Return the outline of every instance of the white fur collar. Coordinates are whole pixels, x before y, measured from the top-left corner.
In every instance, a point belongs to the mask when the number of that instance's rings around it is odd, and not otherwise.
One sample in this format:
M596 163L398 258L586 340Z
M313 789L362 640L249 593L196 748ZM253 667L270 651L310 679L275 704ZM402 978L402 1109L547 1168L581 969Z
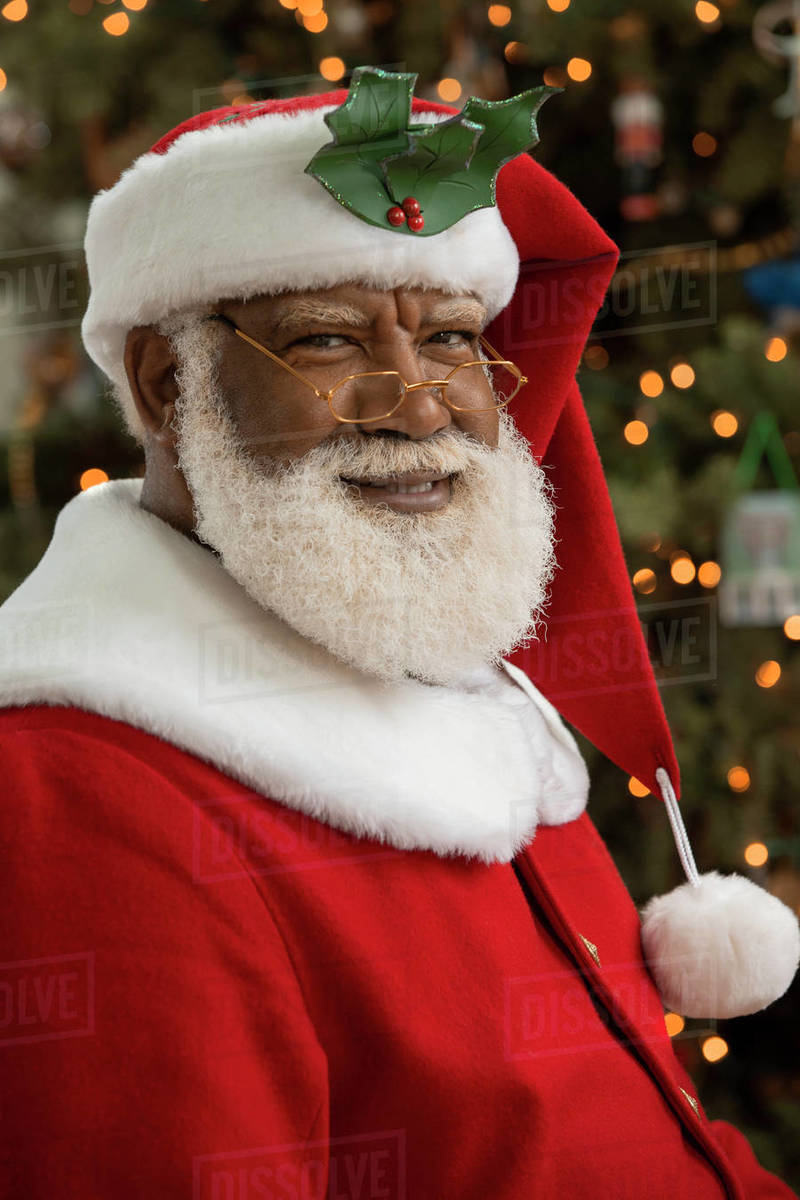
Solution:
M262 794L359 836L375 837L403 849L418 848L506 863L530 840L538 823L559 824L576 818L587 804L588 772L573 737L554 708L519 669L505 662L506 675L483 668L457 689L431 686L411 679L390 688L344 664L253 602L212 553L140 507L141 478L101 484L75 496L60 512L52 540L37 568L0 608L0 706L32 704L73 705L137 726L207 761Z

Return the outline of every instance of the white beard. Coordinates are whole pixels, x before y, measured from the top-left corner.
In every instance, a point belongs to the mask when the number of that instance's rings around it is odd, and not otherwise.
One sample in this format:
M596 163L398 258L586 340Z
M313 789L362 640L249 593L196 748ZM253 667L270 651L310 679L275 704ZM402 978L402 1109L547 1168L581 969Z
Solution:
M476 665L498 665L513 649L535 637L555 567L553 488L508 414L501 410L498 448L493 448L453 427L424 441L378 434L334 435L288 465L253 458L229 416L216 376L221 329L185 316L167 326L178 364L179 395L174 416L179 464L193 497L197 536L219 554L223 566L256 602L344 662L389 684L410 676L427 683L449 685ZM414 470L458 471L448 507L433 513L398 513L382 505L366 505L339 477L379 477Z

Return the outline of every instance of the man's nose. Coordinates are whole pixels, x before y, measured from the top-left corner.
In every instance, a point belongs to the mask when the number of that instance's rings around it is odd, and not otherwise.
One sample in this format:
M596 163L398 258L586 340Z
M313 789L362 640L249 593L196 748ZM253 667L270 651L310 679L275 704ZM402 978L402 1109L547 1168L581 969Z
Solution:
M375 362L373 369L377 371L396 371L406 383L403 402L391 415L369 420L370 412L375 412L374 406L370 406L368 380L363 395L361 410L364 419L358 423L363 432L381 432L389 430L402 433L414 439L422 439L431 436L453 424L453 415L445 403L443 390L434 385L425 386L426 380L441 379L444 374L430 362L421 362L412 348L394 342L381 357L380 363Z

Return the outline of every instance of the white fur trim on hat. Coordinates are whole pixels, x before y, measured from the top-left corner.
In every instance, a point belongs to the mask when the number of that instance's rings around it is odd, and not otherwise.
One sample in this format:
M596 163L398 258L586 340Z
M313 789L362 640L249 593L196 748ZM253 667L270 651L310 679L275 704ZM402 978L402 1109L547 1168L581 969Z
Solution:
M328 287L354 279L377 287L420 286L474 294L487 306L490 320L509 303L520 270L517 248L496 207L477 209L438 235L413 237L370 225L344 208L304 169L317 150L332 139L323 117L335 105L291 114L260 115L248 121L214 125L184 133L162 154L147 152L131 165L112 188L97 194L90 207L85 242L91 296L82 325L83 340L90 357L112 379L119 378L127 332L137 325L156 323L172 311L229 298L245 299L260 294ZM132 431L141 431L141 424L130 397L126 417ZM446 119L440 114L413 114L418 122Z

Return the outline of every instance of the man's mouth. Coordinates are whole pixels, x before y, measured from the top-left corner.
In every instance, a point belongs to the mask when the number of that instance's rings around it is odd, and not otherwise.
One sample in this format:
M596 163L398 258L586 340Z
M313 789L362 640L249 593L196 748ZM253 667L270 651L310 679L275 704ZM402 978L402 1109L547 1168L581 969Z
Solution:
M381 477L341 478L342 482L357 489L356 495L364 504L375 505L382 504L399 513L432 513L447 507L451 500L451 481L457 473L451 474L430 471L426 472L410 472L399 475Z
M431 472L413 472L398 476L386 477L382 478L368 477L352 479L342 477L342 481L359 487L378 488L390 494L419 494L432 491L437 483L447 480L451 477L447 474Z

